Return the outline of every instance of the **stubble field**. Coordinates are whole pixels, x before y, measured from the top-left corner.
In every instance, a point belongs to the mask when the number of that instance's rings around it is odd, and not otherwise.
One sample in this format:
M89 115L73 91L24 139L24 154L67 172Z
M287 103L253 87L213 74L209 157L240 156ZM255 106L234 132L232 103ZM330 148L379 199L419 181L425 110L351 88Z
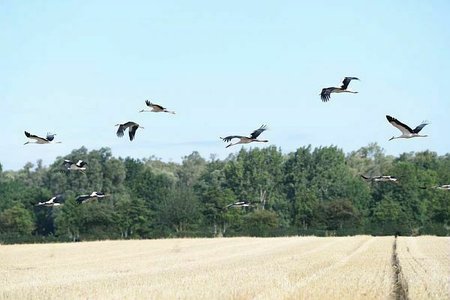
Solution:
M58 244L14 245L0 246L0 298L5 299L396 299L449 299L450 239L441 237L384 237L356 236L350 237L230 238L111 241Z

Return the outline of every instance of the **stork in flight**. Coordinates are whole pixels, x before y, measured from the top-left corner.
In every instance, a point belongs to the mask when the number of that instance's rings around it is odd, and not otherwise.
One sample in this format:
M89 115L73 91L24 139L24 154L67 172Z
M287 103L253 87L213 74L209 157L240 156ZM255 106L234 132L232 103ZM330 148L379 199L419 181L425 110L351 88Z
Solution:
M40 203L35 204L35 206L42 206L49 207L58 206L62 205L63 200L64 200L62 195L58 195L53 197L47 201L43 202L38 202Z
M143 109L139 112L164 112L172 114L176 114L175 113L174 111L170 111L166 109L166 108L162 106L151 102L152 101L146 100L145 99L146 106L147 106L152 109Z
M227 148L234 145L241 144L245 144L253 142L268 142L268 140L259 140L257 139L259 135L267 129L266 125L262 125L259 129L254 130L250 135L249 137L243 136L236 136L238 135L232 136L228 136L224 138L220 137L224 142L231 142L232 139L238 139L240 140L235 143L231 143L225 147Z
M80 204L85 203L89 201L94 199L103 198L108 196L110 195L105 195L105 194L101 192L97 192L93 191L90 195L81 195L76 198L77 203Z
M370 181L379 182L397 182L398 179L395 177L387 175L381 176L376 176L368 177L363 175L359 175L366 180Z
M76 163L74 163L70 160L64 160L63 164L66 168L68 170L82 171L82 172L86 170L86 166L87 164L86 162L82 160L78 160L78 162Z
M441 190L445 190L450 191L450 184L443 184L445 185L437 186L436 186L431 187L437 189ZM421 187L422 189L426 189L428 187Z
M347 90L347 88L351 80L359 80L359 78L355 77L345 77L342 83L341 87L333 87L323 88L320 95L323 102L326 102L330 100L331 94L332 93L351 93L355 94L359 92Z
M56 134L48 133L47 134L46 138L40 137L36 135L33 135L26 131L24 131L25 134L27 138L28 138L33 141L28 141L24 143L24 145L33 143L40 144L61 143L62 142L59 142L53 141Z
M135 134L138 128L140 128L144 129L145 128L136 123L131 121L130 121L123 124L117 124L114 126L119 126L119 127L116 133L118 137L123 137L124 133L124 132L128 127L130 141L133 141L135 136Z
M229 204L223 208L226 209L232 207L250 207L252 204L250 202L246 201L239 201Z
M393 136L393 137L389 139L389 141L395 139L404 138L423 137L427 137L427 135L420 135L419 133L425 126L429 124L428 122L424 121L419 125L416 128L412 129L407 125L401 122L395 118L388 115L386 115L387 121L395 127L399 129L402 133L401 135L397 137Z

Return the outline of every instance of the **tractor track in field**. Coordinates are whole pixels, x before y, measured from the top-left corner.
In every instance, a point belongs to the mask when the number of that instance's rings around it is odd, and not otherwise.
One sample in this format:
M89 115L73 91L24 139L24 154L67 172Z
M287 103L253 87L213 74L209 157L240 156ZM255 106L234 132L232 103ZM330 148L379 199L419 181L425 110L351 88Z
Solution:
M408 286L406 281L404 277L398 256L397 249L397 238L396 236L393 244L392 259L393 282L393 295L394 299L399 300L409 300L408 291Z

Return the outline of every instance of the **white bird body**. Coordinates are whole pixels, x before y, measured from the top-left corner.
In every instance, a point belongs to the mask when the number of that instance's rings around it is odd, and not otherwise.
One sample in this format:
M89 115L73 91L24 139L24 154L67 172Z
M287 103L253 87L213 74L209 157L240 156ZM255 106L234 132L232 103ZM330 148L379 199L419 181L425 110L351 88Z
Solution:
M176 114L175 113L174 111L170 111L168 110L164 107L160 105L153 103L148 100L145 100L146 106L150 108L151 109L144 109L139 112L164 112L172 114Z
M444 185L437 186L425 187L420 187L421 189L425 189L432 188L440 190L445 190L450 191L450 184L446 184Z
M47 133L47 134L46 138L41 137L36 135L30 134L29 132L25 131L24 132L27 138L28 138L32 141L28 141L24 143L24 145L33 143L38 144L49 144L54 143L54 144L58 143L62 143L58 141L53 141L56 134Z
M365 179L365 180L377 182L397 182L398 179L396 177L388 175L377 176L369 177L362 175L360 176Z
M76 163L71 162L73 161L68 160L64 160L63 164L66 168L68 170L81 171L85 171L87 163L82 160L78 160L78 162Z
M423 128L424 127L429 124L428 122L424 121L419 125L416 128L412 129L407 125L401 122L395 118L388 115L386 115L386 117L389 123L401 131L402 134L399 136L390 138L389 141L394 139L405 138L407 139L417 137L426 137L429 135L420 135L419 133Z
M230 144L226 146L226 148L239 144L247 144L253 142L268 142L268 140L258 140L257 138L260 134L266 130L267 130L266 125L262 125L259 129L255 130L251 133L249 137L243 136L228 136L224 138L220 138L224 141L227 142L231 142L231 140L235 139L239 139L238 141L234 143L230 143Z
M232 203L224 207L224 209L226 209L232 207L250 207L252 204L250 202L246 201L239 201Z
M36 206L41 206L50 207L63 205L62 204L63 197L60 195L56 195L58 196L53 197L47 201L43 202L40 202L35 205Z
M107 197L110 195L104 195L106 194L99 192L95 192L95 191L88 195L81 195L76 198L77 203L81 204L84 203L89 202L90 200Z

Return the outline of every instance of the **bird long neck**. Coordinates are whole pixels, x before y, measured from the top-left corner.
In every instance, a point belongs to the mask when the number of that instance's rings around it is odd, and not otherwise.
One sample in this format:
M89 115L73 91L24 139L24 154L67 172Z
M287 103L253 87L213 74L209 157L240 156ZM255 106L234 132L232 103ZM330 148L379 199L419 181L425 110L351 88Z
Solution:
M239 144L243 143L242 142L241 140L235 143L230 143L230 144L226 146L226 148Z

